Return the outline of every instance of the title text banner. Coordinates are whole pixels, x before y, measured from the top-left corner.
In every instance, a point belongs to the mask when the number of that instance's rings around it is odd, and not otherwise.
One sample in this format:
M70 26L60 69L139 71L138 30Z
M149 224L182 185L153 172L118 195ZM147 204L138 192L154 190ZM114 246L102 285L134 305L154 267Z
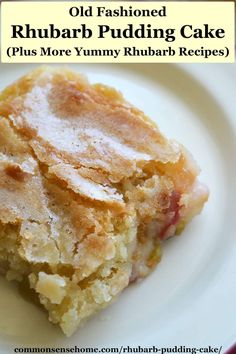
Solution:
M234 62L234 2L228 2L127 2L92 2L72 1L62 2L58 1L36 2L2 2L1 9L1 60L5 63L59 63L80 62L93 63L102 62L117 63L124 62L128 63L177 62Z

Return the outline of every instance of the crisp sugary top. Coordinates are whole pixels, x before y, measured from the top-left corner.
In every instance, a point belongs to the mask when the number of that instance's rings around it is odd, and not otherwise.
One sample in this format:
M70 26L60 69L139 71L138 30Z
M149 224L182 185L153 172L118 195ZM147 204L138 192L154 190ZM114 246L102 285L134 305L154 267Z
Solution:
M178 146L166 140L155 125L145 117L143 113L126 102L120 93L113 89L102 85L90 85L84 77L66 70L56 70L58 71L40 69L18 81L16 91L22 93L14 98L11 97L9 105L9 115L14 125L32 139L35 149L40 151L49 162L49 159L59 163L63 161L77 167L82 166L104 171L108 175L110 180L119 181L132 175L138 166L143 166L147 161L156 160L164 163L168 161L177 161L180 155Z

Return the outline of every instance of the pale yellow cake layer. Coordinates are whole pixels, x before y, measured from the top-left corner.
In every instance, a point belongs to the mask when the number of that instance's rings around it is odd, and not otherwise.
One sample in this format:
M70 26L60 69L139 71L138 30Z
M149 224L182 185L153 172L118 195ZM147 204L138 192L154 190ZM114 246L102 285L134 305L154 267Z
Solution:
M92 85L82 76L65 69L40 68L19 80L0 94L0 270L11 280L23 281L37 294L40 302L49 311L49 320L59 324L66 335L71 335L86 318L113 301L129 283L147 275L161 259L161 241L180 231L195 214L199 213L208 197L208 191L196 180L199 171L191 156L180 144L167 140L152 121L125 100L122 95L114 89L100 84Z

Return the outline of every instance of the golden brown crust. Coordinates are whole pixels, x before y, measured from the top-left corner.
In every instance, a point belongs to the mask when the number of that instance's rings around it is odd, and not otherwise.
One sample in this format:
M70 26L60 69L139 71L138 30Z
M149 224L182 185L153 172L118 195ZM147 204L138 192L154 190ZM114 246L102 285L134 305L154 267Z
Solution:
M196 179L198 170L189 155L181 145L167 140L144 114L124 100L121 94L113 89L100 84L92 85L82 76L66 70L53 70L41 68L24 77L5 90L0 97L0 270L6 273L8 279L29 279L30 285L38 294L41 303L48 309L50 320L59 324L67 335L71 335L82 321L98 310L108 305L130 281L146 276L161 259L161 240L173 235L203 207L209 193L200 188Z
M44 147L46 155L49 159L53 154L56 159L62 160L75 166L83 166L89 168L100 169L107 173L112 181L118 181L135 173L137 166L143 165L146 161L155 160L165 163L169 161L176 161L179 157L179 152L176 145L172 145L162 136L157 128L152 125L142 113L123 100L121 95L114 101L114 90L111 96L110 91L103 86L90 86L82 77L67 72L57 73L35 71L35 76L31 74L31 79L34 83L32 88L27 84L28 89L22 96L14 98L9 102L3 102L0 106L0 115L7 111L14 125L37 145Z

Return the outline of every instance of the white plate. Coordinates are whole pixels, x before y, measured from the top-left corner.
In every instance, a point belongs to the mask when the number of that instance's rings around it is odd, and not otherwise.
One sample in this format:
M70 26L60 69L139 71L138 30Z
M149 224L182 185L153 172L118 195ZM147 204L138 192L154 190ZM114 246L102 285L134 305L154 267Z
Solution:
M197 347L210 345L228 347L236 340L236 303L236 239L235 229L236 209L235 205L236 189L236 102L235 95L236 65L154 65L97 65L70 65L73 69L86 73L92 82L98 81L119 88L128 100L142 109L153 119L157 121L162 131L169 137L179 140L192 152L202 169L201 179L207 183L210 189L210 199L203 211L186 229L181 237L174 238L165 243L163 260L153 274L141 283L129 287L120 297L118 301L92 319L71 338L66 339L57 327L49 323L44 312L23 300L12 285L1 279L0 303L0 353L12 353L12 347L29 346L66 347L75 345L83 347L111 347L131 345L167 347L178 345ZM0 85L1 89L31 69L33 65L6 65L0 64Z

